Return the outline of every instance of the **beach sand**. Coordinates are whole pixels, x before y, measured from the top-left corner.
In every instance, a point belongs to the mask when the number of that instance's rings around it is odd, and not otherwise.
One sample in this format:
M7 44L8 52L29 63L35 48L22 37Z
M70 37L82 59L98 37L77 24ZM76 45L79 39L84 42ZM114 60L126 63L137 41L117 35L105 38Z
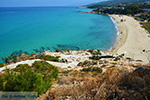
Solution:
M150 38L148 37L150 34L148 34L148 33L145 29L141 27L139 22L137 21L132 17L124 15L110 15L115 21L116 22L118 23L120 35L119 33L119 41L117 46L113 49L112 48L112 53L123 54L124 52L125 56L130 57L136 60L141 60L145 63L148 63L148 57L147 59L148 53L143 52L143 50L147 50L146 51L150 50ZM125 21L121 22L121 20L122 19Z

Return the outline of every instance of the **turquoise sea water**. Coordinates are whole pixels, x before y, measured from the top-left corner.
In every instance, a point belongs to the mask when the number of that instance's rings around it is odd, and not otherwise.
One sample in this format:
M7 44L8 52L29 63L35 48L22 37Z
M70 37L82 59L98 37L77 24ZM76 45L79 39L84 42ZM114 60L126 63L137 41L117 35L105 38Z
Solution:
M15 7L17 8L0 8L0 59L3 57L8 56L12 53L16 53L20 55L23 52L31 54L32 53L37 53L44 50L49 50L53 51L57 49L67 49L67 48L79 50L84 49L96 49L105 50L111 47L113 43L115 40L116 34L116 30L114 25L109 16L103 15L90 14L86 13L80 13L76 11L81 11L90 10L88 9L80 9L69 7L37 7L19 8Z

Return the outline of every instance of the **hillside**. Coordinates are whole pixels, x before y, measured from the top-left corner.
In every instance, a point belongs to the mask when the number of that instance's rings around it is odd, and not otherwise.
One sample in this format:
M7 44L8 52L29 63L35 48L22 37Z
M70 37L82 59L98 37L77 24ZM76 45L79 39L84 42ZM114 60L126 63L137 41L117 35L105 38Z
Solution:
M19 58L17 62L11 63L6 66L0 68L0 91L34 91L38 92L38 96L37 100L124 100L150 100L150 64L145 64L140 60L135 60L126 56L126 54L116 55L118 54L112 54L107 52L103 52L99 50L88 49L90 50L73 51L69 51L71 50L57 52L51 51L45 51L44 53L35 55L29 55L31 56L24 55L20 58Z
M132 3L133 4L137 4L150 3L150 0L112 0L110 1L106 1L98 3L87 5L88 8L96 8L106 6L115 6L119 4L127 4Z

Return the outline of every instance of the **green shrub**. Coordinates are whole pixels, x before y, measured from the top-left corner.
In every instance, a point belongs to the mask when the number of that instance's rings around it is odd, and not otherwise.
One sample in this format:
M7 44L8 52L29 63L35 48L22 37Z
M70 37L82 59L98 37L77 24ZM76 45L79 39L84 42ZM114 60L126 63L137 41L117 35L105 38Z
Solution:
M116 61L121 60L119 59L121 58L117 57L113 60Z
M146 22L148 23L143 23L143 27L149 32L150 32L150 22ZM149 20L150 20L150 19L149 18Z
M81 62L77 65L79 66L90 65L91 65L91 62L87 60L83 61L85 62Z
M4 64L0 63L0 68L4 66Z
M93 62L86 60L84 62L80 62L77 66L82 66L82 67L86 66L97 65L97 62Z
M101 54L101 51L99 50L95 51L92 51L92 55L93 53L92 57L88 57L91 59L96 60L102 59L100 58Z
M141 60L135 60L138 62L144 62Z
M101 73L102 71L102 69L98 67L87 67L89 68L84 68L80 71L89 72L97 72Z
M93 55L93 56L88 58L95 60L100 60L102 58L114 58L114 57L109 55L103 56L98 56Z
M102 55L100 50L96 50L98 51L93 52L93 55L98 56Z
M7 56L9 57L3 57L2 59L5 63L6 64L10 63L11 57Z
M3 57L2 59L5 63L6 64L13 62L17 62L17 61L19 57L15 54L11 54L11 55L7 57Z
M56 57L47 55L38 55L39 60L40 59L49 60L47 61L52 61L59 62L59 56Z
M35 61L35 63L31 66L34 68L35 72L37 72L41 73L45 75L48 75L48 77L44 76L44 79L50 80L54 79L57 80L58 80L58 75L59 71L58 68L50 64L45 61ZM48 78L49 79L47 79L47 78Z
M118 63L112 63L110 64L116 65Z
M97 56L93 55L92 57L89 57L89 59L98 60L102 59L99 57L101 56Z
M115 58L113 56L107 55L106 56L102 56L99 58Z
M88 52L91 52L89 53L93 54L94 50L95 49L89 49Z
M126 59L130 61L132 61L132 58L127 57Z
M44 61L36 61L33 65L32 67L26 64L19 65L14 69L9 70L7 69L4 74L0 79L0 91L34 91L39 93L40 94L45 93L52 85L52 81L54 80L58 80L58 69L55 67L51 65Z
M71 70L66 70L62 72L64 76L68 76L68 75L70 71Z
M108 66L104 64L100 67L102 68Z
M116 66L114 65L112 66L108 67L111 68L112 68Z
M91 63L91 62L87 60L83 62L83 65L87 65L87 64Z

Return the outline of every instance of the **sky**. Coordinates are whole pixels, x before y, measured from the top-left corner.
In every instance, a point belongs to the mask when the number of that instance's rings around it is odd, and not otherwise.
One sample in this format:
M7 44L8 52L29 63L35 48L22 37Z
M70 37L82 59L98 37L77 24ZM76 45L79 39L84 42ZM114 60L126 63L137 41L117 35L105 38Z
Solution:
M34 6L79 6L88 4L93 3L101 2L102 1L107 1L105 0L0 0L0 7L19 7Z

